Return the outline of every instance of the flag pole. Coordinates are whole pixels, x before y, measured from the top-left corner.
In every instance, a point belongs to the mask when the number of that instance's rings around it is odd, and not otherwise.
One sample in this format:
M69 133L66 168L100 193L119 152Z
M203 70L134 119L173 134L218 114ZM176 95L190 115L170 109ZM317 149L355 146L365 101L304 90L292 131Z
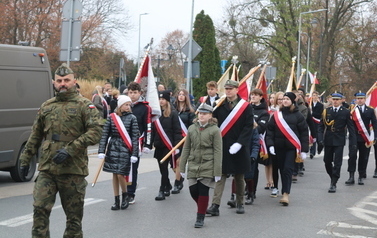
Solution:
M262 71L258 80L255 88L259 88L260 90L261 86L261 82L264 76L267 65L268 64L264 64L263 69L262 67Z
M298 82L296 86L297 90L299 90L297 89L301 87L300 86L304 73L305 75L306 69L302 69L302 71Z
M148 54L149 54L150 51L153 43L153 38L151 38L151 40L149 44L148 43L147 48L143 59L141 63L136 76L134 81L138 81L137 80L140 76L142 69Z
M183 139L178 143L177 144L177 145L172 148L167 155L160 160L160 164L161 164L169 158L173 152L177 149L185 142L186 138L187 137L183 137Z
M256 67L254 67L251 69L250 70L247 75L243 77L243 79L239 82L239 86L240 85L243 83L257 71L261 66L261 64L257 65Z
M292 59L292 65L291 72L289 80L287 87L286 92L288 92L292 91L294 76L294 72L296 60L296 56L295 55Z
M368 90L366 94L367 96L371 93L374 88L375 86L376 88L377 82L377 81L376 81L369 90Z

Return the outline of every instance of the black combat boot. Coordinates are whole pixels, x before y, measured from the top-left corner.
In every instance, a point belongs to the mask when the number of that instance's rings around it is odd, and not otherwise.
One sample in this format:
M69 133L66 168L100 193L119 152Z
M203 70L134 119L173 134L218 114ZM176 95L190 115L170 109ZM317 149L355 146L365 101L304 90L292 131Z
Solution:
M252 205L254 201L254 198L252 194L248 194L246 198L245 203L247 205Z
M236 211L236 213L239 214L244 214L245 212L243 204L238 204L237 202L236 208L237 206Z
M156 202L157 201L165 200L165 196L164 191L160 190L158 194L155 198Z
M364 178L361 174L358 179L358 185L364 185Z
M206 210L206 214L211 214L213 216L219 216L219 205L215 204L213 204Z
M184 179L185 178L181 177L180 182L178 186L178 189L181 190L183 189L184 185L183 186Z
M115 203L112 205L111 210L119 210L120 208L120 196L118 195L119 196L115 196Z
M236 203L235 198L233 193L232 192L230 200L227 202L227 206L228 204L231 208L235 208L236 207Z
M353 185L355 183L354 176L354 172L349 172L349 179L344 183L347 185Z
M179 186L180 182L179 180L175 180L173 190L171 192L172 194L176 194L180 193L180 190L178 186Z
M127 192L123 192L125 193L122 193L122 198L121 209L123 210L128 208L129 204L129 198Z
M170 181L166 187L165 185L164 193L165 197L171 196L170 195L170 191L172 188L172 184L171 186Z
M204 223L205 214L203 214L197 213L197 217L196 222L194 226L195 228L199 228L203 227Z
M336 191L336 184L331 183L330 186L329 190L327 191L330 193L335 193Z

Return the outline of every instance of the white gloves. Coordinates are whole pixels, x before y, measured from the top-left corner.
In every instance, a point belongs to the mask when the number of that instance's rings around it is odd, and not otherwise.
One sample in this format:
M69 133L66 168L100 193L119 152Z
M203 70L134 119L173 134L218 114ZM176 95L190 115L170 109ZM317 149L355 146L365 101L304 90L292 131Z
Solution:
M152 151L148 148L146 147L145 147L143 149L143 153L148 154Z
M305 160L307 158L307 154L305 152L301 152L301 156L302 160Z
M230 146L229 153L231 154L235 154L241 149L242 145L239 143L238 142L234 143L234 144Z
M176 149L175 152L175 154L179 154L180 150L178 149Z
M221 176L215 176L215 182L217 182L221 180Z
M130 161L131 159L131 163L135 163L139 160L138 159L136 156L131 156Z
M182 178L185 178L185 173L181 172L180 174Z
M105 158L105 154L103 153L99 153L98 156L99 159L104 159Z
M269 152L273 155L276 155L274 146L270 146L269 148Z

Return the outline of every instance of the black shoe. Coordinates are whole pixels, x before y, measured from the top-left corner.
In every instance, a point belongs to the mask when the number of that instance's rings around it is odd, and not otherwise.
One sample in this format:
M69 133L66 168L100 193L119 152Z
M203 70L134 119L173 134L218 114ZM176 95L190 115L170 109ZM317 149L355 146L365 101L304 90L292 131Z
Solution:
M213 204L206 210L206 214L209 214L213 216L219 216L219 205L215 204Z
M155 200L158 201L165 200L165 195L163 191L159 191L158 195L155 197Z
M182 176L181 178L178 185L177 186L178 189L181 190L182 190L184 186L183 181L184 183L184 179Z
M170 183L169 181L169 183L165 188L164 193L165 197L171 196L170 195L170 190L172 189L172 185Z
M344 183L347 185L353 185L355 183L354 176L354 172L351 172L349 173L350 175L349 179Z
M235 208L236 206L236 202L234 196L234 194L232 194L230 199L227 203L227 206L228 204L231 208Z
M335 184L331 184L329 189L328 192L331 193L335 193L336 191L336 185Z
M252 195L248 195L245 201L245 205L252 205L254 201L254 199Z
M180 190L178 188L178 184L181 182L179 180L175 180L173 190L171 192L172 194L176 194L180 193Z
M112 205L111 210L119 210L120 208L120 196L118 195L119 196L115 196L115 203Z
M204 223L205 214L201 214L197 213L197 217L196 222L194 226L195 228L199 228L203 227Z
M122 193L122 198L121 209L124 210L128 208L129 204L129 197L127 193Z
M314 156L311 152L310 155L310 159L313 159Z
M236 213L239 214L244 214L245 212L243 205L244 204L237 204L237 206Z
M364 180L363 182L364 178L363 177L359 177L358 182L359 185L364 185Z
M374 173L373 178L377 178L377 170L375 170Z

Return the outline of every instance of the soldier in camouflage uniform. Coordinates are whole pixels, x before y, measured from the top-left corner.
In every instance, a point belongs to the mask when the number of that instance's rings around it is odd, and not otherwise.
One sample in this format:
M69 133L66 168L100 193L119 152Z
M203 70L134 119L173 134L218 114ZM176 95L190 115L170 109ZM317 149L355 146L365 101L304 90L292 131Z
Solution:
M87 147L98 143L101 135L102 130L101 125L102 121L98 111L90 100L80 96L77 92L73 72L66 64L62 64L55 72L54 87L57 96L44 102L38 112L32 129L32 133L29 138L21 157L21 170L24 176L28 174L30 160L37 152L41 145L41 154L38 167L39 173L35 181L35 185L33 193L34 201L34 218L32 232L32 237L50 237L49 226L49 217L56 198L57 191L59 193L61 202L67 218L65 231L63 237L83 237L82 227L82 223L84 200L87 183L85 178L88 174L88 164Z

